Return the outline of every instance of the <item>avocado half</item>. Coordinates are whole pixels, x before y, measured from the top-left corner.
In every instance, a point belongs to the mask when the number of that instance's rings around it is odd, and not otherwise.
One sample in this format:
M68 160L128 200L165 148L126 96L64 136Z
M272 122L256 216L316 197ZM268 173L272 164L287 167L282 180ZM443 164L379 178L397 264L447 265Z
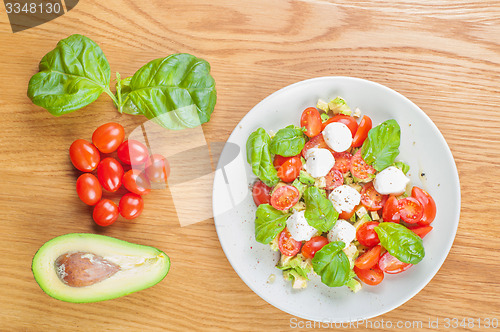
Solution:
M60 236L48 241L38 250L33 259L32 270L35 279L43 291L52 297L63 301L79 303L97 302L117 298L152 286L164 279L170 269L170 261L168 256L162 251L153 247L135 244L103 235L79 233L73 233Z

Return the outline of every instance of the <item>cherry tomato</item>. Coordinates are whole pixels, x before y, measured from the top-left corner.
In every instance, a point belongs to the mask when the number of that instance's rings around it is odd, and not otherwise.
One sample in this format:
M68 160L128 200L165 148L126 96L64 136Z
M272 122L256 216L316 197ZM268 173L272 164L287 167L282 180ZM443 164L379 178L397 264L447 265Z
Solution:
M254 185L252 190L252 194L254 202L258 206L261 204L269 204L270 200L270 192L272 188L268 186L264 183L262 181L258 180Z
M380 256L381 250L382 249L380 245L378 245L370 249L357 258L354 265L360 269L369 269L373 267L378 264Z
M147 147L142 144L141 142L134 140L129 139L124 141L118 148L117 153L118 157L124 164L131 165L140 165L144 164L147 160L149 155Z
M366 222L364 223L360 226L359 227L356 232L356 238L359 242L361 244L368 247L372 247L375 246L380 243L380 241L377 234L374 229L379 223L375 221L369 221L371 222Z
M301 252L304 257L312 259L315 255L315 253L321 249L324 246L329 243L328 239L322 236L317 236L313 237L302 246L302 248Z
M384 222L392 222L399 223L400 219L400 215L399 211L400 209L399 204L397 199L394 195L390 195L383 207L382 218Z
M351 211L342 211L339 215L338 219L348 220L352 217L357 209L357 207L356 207Z
M292 182L299 176L301 168L302 168L302 163L300 157L296 156L292 157L291 157L281 165L277 171L277 174L279 178L283 181L288 183Z
M112 192L114 192L118 190L122 183L122 179L124 172L122 165L114 158L109 157L102 160L99 164L97 171L98 178L100 183L105 190Z
M386 253L382 255L379 261L379 266L382 271L389 274L396 274L402 272L406 270L412 266L412 264L404 263L398 260L398 259L387 252Z
M157 154L152 154L147 160L145 165L145 169L146 175L151 182L158 183L165 183L167 179L170 174L170 167L169 163L167 159L161 155Z
M322 123L320 115L318 110L313 107L309 107L303 111L300 122L300 126L306 129L304 133L309 137L313 137L319 134L322 130Z
M278 242L279 248L282 254L286 256L294 256L299 252L301 248L302 242L297 241L292 238L290 233L286 227L280 234L279 237Z
M399 201L400 215L402 220L408 223L416 223L421 220L424 212L422 204L416 199L412 197L408 197L400 200Z
M93 206L98 203L101 199L102 195L102 191L101 186L98 180L94 175L89 173L86 173L79 176L76 183L76 187L77 193L79 197L85 204Z
M433 227L429 225L425 226L413 226L407 227L420 237L423 238L433 229Z
M383 271L378 267L380 266L375 265L374 267L367 269L359 269L358 267L354 266L353 270L361 281L368 285L376 285L380 284L383 280L384 279L384 275Z
M83 172L90 172L94 170L98 165L100 161L100 154L96 147L87 141L82 139L76 139L71 145L69 149L70 158L73 165L79 170Z
M293 186L289 185L284 185L274 190L271 196L270 201L271 205L275 208L279 210L286 210L290 208L295 205L298 201L300 197L300 193L298 189Z
M120 145L123 141L125 135L123 126L117 123L106 123L97 128L94 132L92 136L92 141L95 146L103 153L110 153L115 151Z
M123 195L119 203L119 209L120 213L124 218L129 219L134 219L138 217L142 212L144 207L144 203L142 197L136 194L132 193L128 193Z
M344 179L342 172L334 168L333 167L325 177L326 185L325 189L332 190L342 185L343 185Z
M419 225L425 226L431 224L435 218L436 214L436 205L434 200L426 191L422 189L417 187L412 188L411 196L415 198L420 202L423 207L424 211L422 218L418 222Z
M137 169L131 169L124 174L122 179L122 183L127 190L138 195L145 195L149 193L151 188L150 182L147 178L144 173Z
M360 147L366 139L368 135L368 132L371 130L372 126L372 121L368 116L364 115L354 135L353 136L353 140L352 147Z
M322 125L322 130L324 130L327 125L333 122L339 122L344 124L350 129L352 136L354 136L357 130L358 126L357 122L355 118L351 116L340 114L338 114L329 119L325 122Z
M312 137L304 146L304 147L301 152L303 157L305 158L307 150L311 149L312 148L325 148L331 150L326 143L321 133L319 135Z
M338 170L343 174L347 173L350 169L352 156L353 155L348 152L344 152L338 153L336 152L333 154L335 159L335 163L333 168Z
M93 214L93 218L96 224L102 226L106 226L110 225L115 222L118 217L119 213L118 206L112 201L108 199L103 199L94 207Z
M384 205L387 199L387 195L383 195L377 192L374 187L373 182L369 182L362 187L361 194L361 203L365 206L367 210L374 211L381 209Z
M279 155L275 155L273 162L273 164L276 170L278 170L280 166L290 158L293 158L291 157L286 157Z
M367 180L373 178L376 172L376 171L372 166L367 164L362 157L361 153L361 149L359 149L352 158L351 161L351 165L350 170L353 176L361 180Z

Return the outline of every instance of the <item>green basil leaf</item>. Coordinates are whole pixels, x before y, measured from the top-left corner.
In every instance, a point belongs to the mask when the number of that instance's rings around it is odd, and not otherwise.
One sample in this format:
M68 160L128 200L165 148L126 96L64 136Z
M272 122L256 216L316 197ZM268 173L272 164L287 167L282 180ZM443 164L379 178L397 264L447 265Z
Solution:
M295 128L294 126L289 126L279 130L273 138L271 142L270 149L271 153L280 155L286 157L294 156L300 154L305 144L305 140L303 130L299 128Z
M400 125L393 119L386 121L370 130L367 138L363 144L362 148L362 157L368 164L373 166L378 172L393 164L395 158L399 155L400 137Z
M350 278L350 265L349 260L345 253L341 250L345 247L345 243L341 241L334 242L330 242L318 251L316 253L312 260L313 268L316 273L320 276L323 283L330 287L339 287L345 285Z
M323 196L321 190L314 186L311 186L306 189L304 193L306 208L304 215L309 225L321 232L328 232L335 224L338 218L338 214L331 201Z
M284 229L286 225L286 221L290 214L285 214L281 211L274 208L268 204L262 204L258 206L256 213L255 228L255 235L257 241L264 244L268 244Z
M88 105L97 99L103 91L114 97L109 90L110 78L110 66L100 47L92 40L84 36L76 34L68 37L58 42L57 46L43 57L39 65L39 72L31 77L28 88L28 97L37 105L46 109L55 116L59 116L81 108Z
M266 131L262 128L259 128L250 135L246 143L247 157L248 164L251 164L253 173L267 185L271 187L277 184L280 180L274 167L272 158L269 150L270 138Z
M413 232L404 226L400 224L389 222L383 222L373 229L378 235L381 244L390 254L398 259L402 262L412 264L417 264L424 258L425 254L423 243L421 238Z
M174 54L167 57L154 60L140 68L131 78L127 78L122 84L126 89L122 94L122 100L119 106L120 111L129 114L142 114L165 128L176 130L195 127L209 121L215 106L216 98L215 80L210 74L210 66L208 62L189 54ZM119 93L117 90L117 98Z

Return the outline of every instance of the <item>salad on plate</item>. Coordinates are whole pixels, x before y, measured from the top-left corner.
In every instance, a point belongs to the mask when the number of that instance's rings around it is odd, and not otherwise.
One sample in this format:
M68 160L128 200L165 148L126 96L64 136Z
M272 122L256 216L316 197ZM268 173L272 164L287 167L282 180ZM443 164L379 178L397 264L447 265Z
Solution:
M352 110L341 96L327 102L319 100L316 107L305 108L300 119L300 127L290 125L275 132L259 128L249 135L246 145L247 160L258 179L253 186L252 193L256 206L255 239L281 253L276 267L283 271L283 277L292 282L292 287L298 289L306 288L308 279L313 274L317 274L323 283L330 287L348 286L354 293L361 289L361 282L373 286L382 282L385 274L394 274L402 272L421 261L425 255L422 238L432 230L431 224L436 214L436 205L432 197L424 190L411 184L408 176L409 166L402 161L398 161L401 129L396 120L390 119L374 127L369 116L363 115L358 108Z

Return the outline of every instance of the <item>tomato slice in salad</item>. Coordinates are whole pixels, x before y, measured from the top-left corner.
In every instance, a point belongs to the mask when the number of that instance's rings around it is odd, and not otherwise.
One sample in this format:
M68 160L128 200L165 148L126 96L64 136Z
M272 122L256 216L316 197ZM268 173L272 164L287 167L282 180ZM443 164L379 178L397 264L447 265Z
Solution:
M301 251L302 255L306 258L310 258L310 259L314 258L316 252L318 251L324 246L329 243L328 239L323 236L316 236L314 237L313 237L303 245Z
M425 226L430 224L434 221L436 214L436 205L434 199L424 190L418 187L414 186L412 189L411 196L415 198L422 204L424 211L422 218L418 222L419 225Z
M388 222L392 222L399 223L400 219L400 212L399 214L400 207L397 199L394 195L390 195L383 207L382 217L383 221Z
M376 171L372 166L367 164L364 160L361 155L361 149L359 149L354 155L351 160L351 165L350 170L353 176L357 178L362 181L369 180L373 178L376 172Z
M259 180L254 184L252 191L252 194L254 202L258 206L262 204L269 204L270 200L270 192L272 188L268 186L263 182Z
M364 115L358 127L356 132L353 136L353 140L352 147L358 147L362 146L368 135L368 133L371 129L372 127L372 120L368 116Z
M352 217L359 206L357 206L351 211L342 211L339 215L338 219L348 220Z
M383 195L377 192L374 187L373 182L369 182L362 187L361 194L361 202L368 210L373 211L377 211L383 207L387 199L388 195Z
M367 269L360 269L356 266L354 266L353 270L361 281L368 285L372 285L372 286L380 284L383 280L384 278L384 274L380 267L376 265L371 268Z
M324 130L327 125L334 122L339 122L344 124L350 129L352 136L354 136L358 128L358 124L355 118L351 116L340 114L338 114L329 119L322 124L322 130Z
M344 179L343 175L339 170L332 168L326 176L325 177L326 185L325 189L332 190L342 185L343 185Z
M408 269L413 265L411 264L410 264L402 262L388 252L386 252L386 253L382 255L379 261L379 266L382 271L389 274L395 274L400 273Z
M361 244L367 247L373 247L379 244L380 242L378 235L375 231L374 228L379 225L379 223L375 221L364 222L361 226L360 225L356 231L356 238L359 242Z
M399 206L401 219L406 222L412 224L416 223L421 220L423 215L424 211L422 204L416 199L412 197L407 197L399 200Z
M277 172L278 177L283 181L288 183L293 181L299 176L301 168L302 168L302 163L300 157L296 156L288 158L278 169Z
M311 149L312 148L323 148L328 149L330 150L324 139L322 134L319 134L319 135L312 137L309 141L305 143L304 148L303 148L301 153L304 158L305 158L307 150Z
M309 137L313 137L321 133L322 127L322 123L320 115L318 110L314 107L309 107L304 110L301 117L300 123L301 127L305 127L305 134Z
M279 210L286 210L290 208L295 205L298 201L300 197L300 193L298 189L293 186L289 185L284 185L274 190L271 196L270 200L270 204L275 208Z
M379 262L381 250L382 249L380 245L378 245L370 249L357 258L354 265L360 269L369 269L375 266Z
M342 152L340 153L334 152L334 156L335 160L334 169L340 170L339 171L344 174L347 173L350 169L352 156L353 155L348 152Z
M280 234L278 239L278 243L279 249L283 255L288 256L294 256L299 252L301 248L302 242L297 241L292 238L290 233L286 227Z
M413 226L407 227L420 237L423 238L433 229L433 227L429 225L425 226Z

